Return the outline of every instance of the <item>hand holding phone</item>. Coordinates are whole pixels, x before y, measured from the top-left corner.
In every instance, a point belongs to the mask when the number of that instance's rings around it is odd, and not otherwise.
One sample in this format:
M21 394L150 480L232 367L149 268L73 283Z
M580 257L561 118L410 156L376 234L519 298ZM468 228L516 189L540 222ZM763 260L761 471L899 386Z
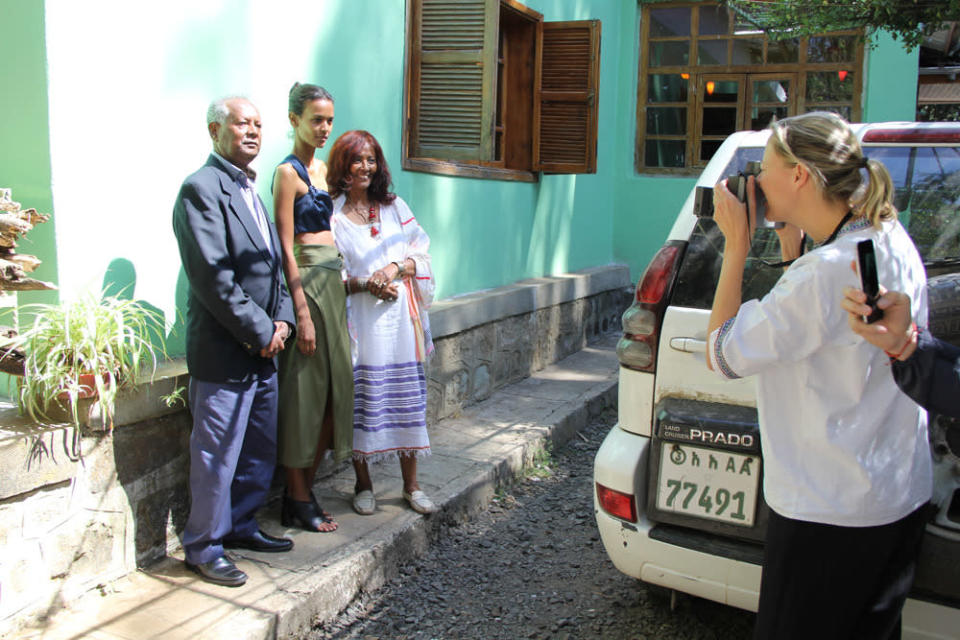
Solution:
M879 297L879 287L876 258L873 241L869 239L857 243L858 263L858 269L861 281L861 287L867 297L866 303L871 307L872 311L868 316L862 316L863 321L869 324L875 322L883 317L883 310L877 307L877 301Z

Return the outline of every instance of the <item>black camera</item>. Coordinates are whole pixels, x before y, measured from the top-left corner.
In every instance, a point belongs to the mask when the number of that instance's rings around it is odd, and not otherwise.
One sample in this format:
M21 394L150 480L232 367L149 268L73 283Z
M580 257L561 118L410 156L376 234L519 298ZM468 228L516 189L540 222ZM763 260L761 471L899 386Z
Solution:
M727 176L726 181L727 187L742 203L747 203L747 186L749 176L758 176L761 170L761 163L756 161L747 162L744 170L735 175ZM695 192L694 213L697 217L712 218L714 214L713 197L713 188L707 187L697 187ZM755 217L755 228L782 228L783 224L772 222L766 220L767 202L763 191L760 187L759 183L755 183L756 206Z

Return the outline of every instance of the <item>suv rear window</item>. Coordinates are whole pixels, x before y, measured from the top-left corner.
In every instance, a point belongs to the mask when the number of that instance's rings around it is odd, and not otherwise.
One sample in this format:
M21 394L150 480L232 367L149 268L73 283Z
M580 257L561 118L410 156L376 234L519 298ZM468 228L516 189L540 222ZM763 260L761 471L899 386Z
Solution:
M864 150L868 157L884 162L890 172L896 189L895 200L901 222L910 233L927 267L929 276L956 271L960 264L960 147L943 147L877 146L865 145ZM722 235L712 219L698 219L690 238L674 291L672 305L705 309L711 308L721 265ZM775 231L771 229L759 229L754 235L751 254L746 264L742 291L744 301L762 297L772 288L782 273L782 269L770 267L762 263L780 261L779 243ZM745 169L747 162L761 160L764 149L760 147L739 148L722 175L734 175Z
M908 230L932 276L934 269L957 265L960 260L960 164L960 150L956 147L868 147L864 149L870 157L884 163L890 172L896 190L895 201L902 223Z

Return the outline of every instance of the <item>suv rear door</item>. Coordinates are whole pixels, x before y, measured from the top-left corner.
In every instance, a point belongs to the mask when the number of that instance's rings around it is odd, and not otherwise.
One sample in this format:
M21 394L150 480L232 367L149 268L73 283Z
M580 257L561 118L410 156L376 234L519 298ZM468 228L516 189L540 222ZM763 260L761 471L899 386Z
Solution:
M692 219L692 192L670 237L684 237L688 242L661 329L656 371L647 500L647 512L671 542L702 549L705 544L713 553L760 563L767 511L762 495L762 462L759 453L753 378L726 381L708 371L705 364L706 329L721 262L722 236L711 219ZM905 227L913 236L930 275L948 279L950 295L939 307L952 309L950 323L937 322L936 296L931 294L932 330L944 339L960 339L960 276L946 275L960 270L960 125L907 123L900 125L857 125L866 155L887 164L897 189L897 203ZM915 588L927 598L937 595L960 607L960 487L960 430L948 428L946 420L934 419L931 427L939 490L948 497L939 520L929 534ZM724 176L739 173L749 161L761 160L767 132L736 133L723 144L697 184L710 187ZM783 271L761 264L780 260L779 245L774 230L760 228L754 237L752 254L744 273L743 300L762 297L775 283ZM717 537L731 539L728 545Z

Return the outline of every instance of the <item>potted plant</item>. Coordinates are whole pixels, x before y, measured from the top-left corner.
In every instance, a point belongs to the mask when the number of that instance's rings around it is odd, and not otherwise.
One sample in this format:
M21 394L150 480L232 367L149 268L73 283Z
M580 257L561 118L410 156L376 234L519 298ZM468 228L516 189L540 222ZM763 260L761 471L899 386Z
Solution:
M158 351L163 354L162 319L159 313L136 302L108 296L99 300L89 293L67 303L25 305L20 311L35 313L32 324L16 339L24 354L24 375L19 386L19 404L21 412L38 421L62 421L64 415L77 426L85 423L91 405L97 407L104 423L112 427L115 399L119 390L136 382L144 367L156 368ZM156 338L157 347L150 340L151 331Z

